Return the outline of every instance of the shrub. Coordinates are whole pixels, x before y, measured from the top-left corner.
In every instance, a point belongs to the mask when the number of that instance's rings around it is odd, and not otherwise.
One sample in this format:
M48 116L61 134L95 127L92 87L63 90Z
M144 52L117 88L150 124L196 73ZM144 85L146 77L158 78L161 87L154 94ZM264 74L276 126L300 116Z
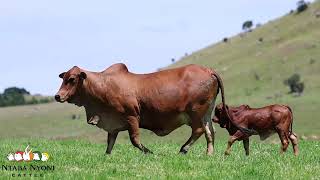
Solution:
M5 89L3 94L0 94L0 105L1 107L8 106L13 106L26 104L24 96L26 94L31 94L23 88L11 87L6 89Z
M298 93L298 95L301 95L304 89L304 83L302 82L300 82L300 75L296 73L294 74L288 78L289 79L284 80L284 84L288 86L289 86L290 90L289 94L290 93Z
M242 28L243 30L249 32L247 31L251 31L251 27L253 26L253 22L250 20L246 21L245 21L242 26Z
M315 59L313 59L311 58L309 62L309 64L314 64L315 63Z
M303 0L301 0L297 2L297 13L300 13L304 11L308 8L308 4Z
M30 93L23 88L11 87L5 89L3 94L7 94L5 95L12 94L23 94L30 95Z
M226 42L224 43L228 42L228 38L224 37L226 38L223 38L223 42Z

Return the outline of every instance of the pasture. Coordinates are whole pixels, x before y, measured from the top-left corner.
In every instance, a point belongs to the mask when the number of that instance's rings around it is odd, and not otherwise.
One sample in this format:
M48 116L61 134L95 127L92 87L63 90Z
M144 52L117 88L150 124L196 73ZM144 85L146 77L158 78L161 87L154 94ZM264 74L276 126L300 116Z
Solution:
M214 68L222 77L224 82L227 104L231 105L248 104L253 107L257 107L276 103L289 105L293 110L293 129L300 139L300 153L299 157L294 157L290 146L287 153L280 157L279 152L280 143L276 135L262 143L255 138L251 141L249 158L245 156L242 143L238 142L233 145L231 156L223 156L226 147L227 131L215 125L217 131L214 156L209 157L205 155L206 144L204 136L200 138L187 155L178 155L179 149L190 135L190 128L185 126L164 137L158 137L149 131L142 130L141 137L141 142L153 151L153 155L144 155L131 145L127 132L120 133L111 156L104 155L106 138L106 132L87 124L84 109L68 104L49 103L45 104L0 108L0 149L3 158L0 158L0 164L22 165L39 164L35 162L27 163L8 162L5 157L8 153L24 149L29 143L34 150L48 151L53 159L43 164L56 166L54 171L42 172L47 179L90 179L94 175L96 179L117 178L128 179L134 178L141 179L320 179L320 141L319 124L320 110L320 44L319 37L320 19L315 17L314 12L320 11L320 1L311 4L307 11L298 15L291 14L272 21L244 35L229 38L227 43L220 42L186 56L169 67L174 67L194 63ZM305 90L301 96L295 97L287 93L289 89L282 82L294 73L299 73L305 85ZM1 170L0 179L7 179L11 174L16 172ZM263 38L263 42L258 42L258 38ZM220 102L220 95L216 103Z
M301 154L296 158L292 153L291 147L285 155L279 155L279 145L256 143L252 143L251 148L251 155L246 157L242 148L242 143L235 143L231 156L224 156L223 153L226 144L225 141L220 140L216 142L215 155L211 156L205 156L205 143L196 143L187 155L183 155L177 154L181 144L173 143L146 143L146 146L153 150L154 154L145 155L129 144L116 144L112 156L104 155L105 145L97 143L91 143L86 141L64 140L50 141L43 139L21 139L17 140L9 139L2 139L0 150L4 155L7 152L25 148L25 144L29 144L35 149L42 151L48 151L52 158L47 162L9 162L1 158L0 164L30 165L30 164L55 166L54 171L33 171L34 174L42 174L47 179L92 179L93 176L97 179L134 179L320 179L320 158L319 154L320 142L302 141L300 143ZM13 173L17 174L17 171L1 171L1 179L7 179Z

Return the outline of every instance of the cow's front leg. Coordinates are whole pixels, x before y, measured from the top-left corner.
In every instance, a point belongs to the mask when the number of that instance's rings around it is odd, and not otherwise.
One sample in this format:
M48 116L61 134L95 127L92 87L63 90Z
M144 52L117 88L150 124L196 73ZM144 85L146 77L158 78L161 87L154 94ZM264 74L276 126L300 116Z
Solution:
M243 135L243 133L242 132L238 130L232 137L231 135L228 141L227 148L225 152L225 155L230 155L231 149L232 144L237 140L241 138Z
M143 152L146 153L153 153L150 150L145 147L140 143L139 130L139 125L138 118L134 116L128 116L127 118L129 127L128 132L129 130L130 141L131 139L132 144Z
M118 132L114 132L112 133L108 133L107 143L107 147L106 154L111 154L111 152L113 148L115 142L118 134Z
M249 138L245 138L243 141L243 145L245 150L245 153L248 157L249 153Z

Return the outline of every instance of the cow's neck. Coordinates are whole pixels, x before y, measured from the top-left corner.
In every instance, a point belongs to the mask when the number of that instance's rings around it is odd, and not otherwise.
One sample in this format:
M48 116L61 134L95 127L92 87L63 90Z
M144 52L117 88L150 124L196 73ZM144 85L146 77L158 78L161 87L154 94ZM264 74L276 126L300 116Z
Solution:
M81 101L83 105L85 108L92 107L99 107L99 105L107 103L106 102L105 96L108 92L108 80L107 78L102 76L101 73L90 72L86 72L87 76L83 83L83 86L81 90Z

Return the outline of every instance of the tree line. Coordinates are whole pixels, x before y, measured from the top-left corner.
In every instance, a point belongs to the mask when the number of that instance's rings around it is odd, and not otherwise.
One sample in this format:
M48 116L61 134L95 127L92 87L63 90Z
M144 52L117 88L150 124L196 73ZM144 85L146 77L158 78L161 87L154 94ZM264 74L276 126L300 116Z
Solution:
M0 107L13 106L31 104L36 104L47 103L52 101L52 98L40 96L37 98L34 96L30 95L30 92L23 88L13 87L8 87L10 88L6 88L2 94L0 94ZM30 98L31 99L27 99L28 95Z

